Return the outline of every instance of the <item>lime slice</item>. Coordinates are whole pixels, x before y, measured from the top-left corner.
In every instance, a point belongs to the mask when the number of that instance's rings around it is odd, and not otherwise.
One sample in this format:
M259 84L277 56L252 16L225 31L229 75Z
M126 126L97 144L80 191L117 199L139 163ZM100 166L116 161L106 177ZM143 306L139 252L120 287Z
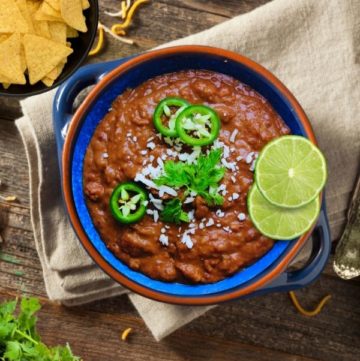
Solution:
M256 183L263 196L272 204L282 207L293 208L302 206L311 202L316 198L324 186L327 178L327 170L325 158L318 148L307 139L303 137L290 135L277 138L266 145L261 152L256 162L255 175Z
M247 202L249 215L256 228L264 235L276 240L290 240L299 236L309 230L317 219L320 209L320 201L318 197L306 205L295 209L283 208L273 205L266 200L261 193L255 183L248 194Z

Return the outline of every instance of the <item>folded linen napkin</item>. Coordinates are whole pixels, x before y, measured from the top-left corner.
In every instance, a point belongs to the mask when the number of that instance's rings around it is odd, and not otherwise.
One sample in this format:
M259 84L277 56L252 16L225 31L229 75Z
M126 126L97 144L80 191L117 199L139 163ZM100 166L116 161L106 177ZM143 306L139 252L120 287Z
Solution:
M196 44L217 46L241 53L264 65L278 76L290 89L301 103L310 118L321 147L327 158L329 166L329 178L326 197L333 238L337 239L345 220L345 212L356 175L360 150L360 129L357 116L360 112L360 64L360 9L358 0L300 0L296 1L276 0L247 14L239 16L205 31L165 45ZM56 150L51 118L52 103L54 91L27 99L22 102L24 116L16 122L24 143L29 164L32 226L34 230L36 244L43 270L46 288L49 298L70 306L125 293L124 289L109 279L92 261L80 245L68 221L62 204ZM157 340L161 339L179 327L207 311L210 307L184 307L168 305L149 300L131 293L130 298ZM309 255L310 243L297 260Z

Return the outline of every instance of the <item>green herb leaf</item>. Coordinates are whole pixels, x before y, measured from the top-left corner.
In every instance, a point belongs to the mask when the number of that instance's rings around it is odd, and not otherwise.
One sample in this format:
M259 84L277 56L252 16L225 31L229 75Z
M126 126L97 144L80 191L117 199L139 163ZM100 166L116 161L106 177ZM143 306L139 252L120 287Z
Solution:
M222 153L221 149L210 150L209 155L200 155L196 163L191 165L184 162L167 161L164 165L164 175L163 175L153 181L159 186L164 185L172 187L185 187L189 190L194 192L204 198L205 200L210 206L223 204L223 197L217 192L218 184L224 176L225 172L225 168L219 165Z
M166 161L164 165L164 175L154 180L157 186L166 185L172 187L181 187L185 186L189 184L188 171L189 165L183 162Z
M11 315L14 313L17 305L17 300L13 300L15 301L6 302L0 305L0 315L3 317Z
M36 330L36 325L37 319L35 315L40 308L39 300L35 298L25 298L21 300L19 314L15 315L17 301L7 302L0 305L0 361L80 361L80 359L72 354L71 350L68 345L63 347L59 346L51 348L40 342L40 337Z
M6 350L4 354L4 358L5 360L14 361L22 360L21 359L22 352L20 343L17 341L8 341L6 344Z
M160 217L162 221L174 223L178 224L182 221L185 222L189 222L189 218L187 213L182 210L182 205L180 199L176 198L174 198L166 203L164 208L161 212Z

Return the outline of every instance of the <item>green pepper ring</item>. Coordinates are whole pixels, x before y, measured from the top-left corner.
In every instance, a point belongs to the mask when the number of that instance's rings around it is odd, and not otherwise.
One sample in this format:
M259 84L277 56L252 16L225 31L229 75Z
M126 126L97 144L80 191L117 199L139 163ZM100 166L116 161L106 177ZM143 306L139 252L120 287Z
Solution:
M207 106L201 105L191 105L185 109L177 116L175 128L180 139L185 143L192 146L203 146L208 145L213 143L218 136L220 131L220 120L218 114L211 108ZM211 127L210 137L204 138L195 138L187 134L186 130L183 128L182 123L183 119L195 113L198 113L202 115L210 115L210 119Z
M162 99L157 106L154 112L153 117L153 122L155 127L158 131L158 132L167 137L176 137L177 135L176 129L172 130L171 130L167 127L163 125L161 117L164 112L164 107L167 106L175 106L180 108L184 106L189 106L190 104L185 100L181 98L175 97L168 97L163 99Z
M125 182L117 185L114 189L110 198L109 207L110 205L110 210L114 218L119 222L125 224L129 224L134 223L140 220L144 217L147 208L143 201L148 201L148 196L146 191L135 183L131 182ZM118 202L121 197L121 191L124 190L141 195L141 203L137 210L133 213L131 213L127 216L124 216L122 212L119 208Z

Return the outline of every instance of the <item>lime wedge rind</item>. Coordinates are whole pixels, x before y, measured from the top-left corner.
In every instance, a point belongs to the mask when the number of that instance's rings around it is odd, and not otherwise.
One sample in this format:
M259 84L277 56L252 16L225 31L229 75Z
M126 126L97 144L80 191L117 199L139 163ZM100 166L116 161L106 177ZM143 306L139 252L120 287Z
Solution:
M327 168L325 158L319 149L306 138L294 135L290 135L277 138L267 144L261 152L256 162L255 175L255 181L260 191L269 202L280 207L291 208L295 208L303 206L312 202L319 194L325 185L327 178ZM287 177L287 170L291 161L291 157L299 162L298 163L293 165L298 177L290 180ZM285 154L280 153L282 147L286 150ZM302 156L299 161L299 154ZM302 146L298 147L301 142Z
M254 183L248 194L247 203L249 215L254 225L260 233L270 238L277 240L289 241L297 238L311 229L315 224L320 214L321 200L319 196L306 205L293 209L279 207L268 202L259 190L256 184Z

